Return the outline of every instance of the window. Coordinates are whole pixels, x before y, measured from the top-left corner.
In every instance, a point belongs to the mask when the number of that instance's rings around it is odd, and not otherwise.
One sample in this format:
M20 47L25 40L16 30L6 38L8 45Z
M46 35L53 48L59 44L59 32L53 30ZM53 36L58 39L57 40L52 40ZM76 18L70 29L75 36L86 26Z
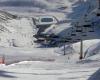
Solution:
M53 22L53 19L51 18L43 18L42 17L41 22Z

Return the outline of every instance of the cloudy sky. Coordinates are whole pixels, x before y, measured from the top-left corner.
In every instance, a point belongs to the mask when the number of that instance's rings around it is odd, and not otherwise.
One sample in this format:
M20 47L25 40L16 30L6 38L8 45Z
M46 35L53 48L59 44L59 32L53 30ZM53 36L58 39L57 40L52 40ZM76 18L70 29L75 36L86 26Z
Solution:
M43 0L0 0L0 7L5 7L3 6L12 7L46 7L47 6L46 3L49 3L47 1Z
M66 4L70 2L67 2L70 0L0 0L0 10L6 10L4 11L8 10L13 11L18 11L19 10L20 11L25 10L23 11L27 10L25 11L29 10L27 11L31 10L30 11L36 10L34 11L47 10L54 10L58 9L58 8L63 6L64 5L68 5Z

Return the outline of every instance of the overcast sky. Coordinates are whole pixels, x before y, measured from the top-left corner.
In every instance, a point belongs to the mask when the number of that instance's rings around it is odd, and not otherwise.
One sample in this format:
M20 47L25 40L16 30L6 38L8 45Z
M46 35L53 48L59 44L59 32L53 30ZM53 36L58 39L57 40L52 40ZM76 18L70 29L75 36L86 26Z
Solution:
M46 7L46 4L43 2L43 0L0 0L0 7L9 6L9 7ZM42 1L42 2L41 2Z

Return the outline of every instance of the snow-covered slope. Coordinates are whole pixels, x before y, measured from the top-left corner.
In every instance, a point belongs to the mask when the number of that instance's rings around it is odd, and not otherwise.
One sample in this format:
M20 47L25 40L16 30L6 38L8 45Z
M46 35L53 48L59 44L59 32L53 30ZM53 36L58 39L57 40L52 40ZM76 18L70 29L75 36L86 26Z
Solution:
M63 0L62 2L59 0L29 0L30 1L24 0L20 0L22 1L16 0L12 0L14 1L8 0L4 0L0 1L1 4L2 2L1 9L3 8L7 8L9 6L11 10L12 7L16 10L16 7L19 7L21 10L21 7L28 7L32 5L28 5L31 3L33 2L35 4L31 7L35 8L36 11L38 7L39 8L43 8L40 10L42 11L42 9L46 9L45 10L44 13L49 11L49 12L54 14L55 12L64 13L62 14L67 15L66 17L64 16L65 19L67 16L67 20L68 18L72 19L72 22L70 21L69 23L59 24L52 26L45 31L44 33L52 34L53 32L56 35L58 35L62 37L71 37L70 34L72 33L72 29L74 25L71 24L75 24L73 22L75 22L74 19L81 22L81 21L84 17L84 15L88 13L85 12L89 11L90 12L95 8L96 4L95 3L97 2L93 1L92 2L89 0L84 1L77 0L73 1L67 0ZM20 18L8 20L7 22L2 22L1 25L1 29L3 25L3 27L5 31L1 31L1 41L0 45L5 46L12 46L23 47L27 46L28 47L33 45L34 44L33 39L34 39L33 37L34 31L35 33L34 26L36 26L32 23L32 19L30 18L22 18L18 17ZM98 39L100 38L99 35L100 34L98 30L100 29L98 28L99 27L95 28L95 32L92 33L85 30L87 32L85 32L87 36L88 37L83 37L83 39ZM67 8L65 12L63 12L61 8L63 4L63 8L66 4L68 8ZM77 36L73 38L73 37L71 38L75 39L73 40L81 38L81 36L78 32L77 34L76 32ZM97 25L96 24L95 26L92 27L98 26ZM21 3L25 3L24 5ZM26 6L26 3L29 3L29 4L27 4ZM12 4L16 4L15 6ZM38 4L42 3L41 4L41 5ZM90 3L90 5L87 4ZM45 7L45 8L43 7L44 5ZM91 5L92 7L92 8L90 7ZM91 18L94 19L94 18L95 17ZM80 10L82 9L83 11ZM7 10L9 10L8 8ZM18 11L14 11L16 12ZM96 16L95 18L97 18ZM90 17L89 19L91 19ZM5 5L6 4L8 5ZM33 11L34 13L34 10Z
M35 33L35 26L33 23L31 18L23 17L12 18L10 15L8 18L8 14L3 14L0 18L0 47L0 57L4 59L6 64L16 63L11 65L5 66L7 65L0 65L0 80L51 80L100 80L100 70L98 70L100 67L100 29L98 24L100 23L100 19L99 19L95 16L92 15L91 17L91 13L85 18L89 18L86 20L97 21L96 25L92 25L92 29L94 29L95 32L87 32L91 29L86 29L84 30L87 36L83 37L82 38L87 40L83 40L83 51L85 54L85 59L81 60L79 60L80 46L80 42L76 42L71 44L67 44L66 42L65 47L64 47L56 48L47 48L36 45L36 47L32 47L35 45L33 41L34 41L33 33L34 35ZM45 31L45 33L58 35L61 37L69 37L73 27L74 26L74 30L76 30L74 24L74 22L75 22L79 21L81 26L84 22L84 14L88 14L85 12L91 12L95 7L95 0L44 0L0 0L0 8L11 12L12 13L21 14L18 12L25 12L25 10L29 16L32 11L35 15L38 13L42 15L46 12L46 14L51 13L49 14L55 15L59 17L57 13L63 14L65 16L60 15L60 18L65 19L69 19L72 20L68 23L54 25L49 28ZM79 36L75 36L71 38L75 39L81 39L81 35L80 33L75 33ZM92 4L92 8L88 8L91 6L87 4L90 3ZM65 48L65 52L66 56L62 55L64 52L64 48ZM27 15L22 13L20 13L25 16ZM24 61L23 63L19 61ZM19 64L15 62L20 62ZM30 15L33 16L33 13Z
M35 34L35 26L32 21L32 18L28 18L20 17L15 19L14 18L10 19L2 20L4 22L0 22L0 45L6 47L4 46L9 47L10 46L23 47L28 46L26 47L31 46L33 45L33 39L34 41L33 34ZM7 15L3 14L1 14L5 17L1 18L0 16L1 19L8 18L5 16L9 16L6 14Z
M72 28L74 27L73 22L79 21L80 19L80 21L85 17L81 15L88 14L85 12L89 11L90 12L95 8L96 4L96 2L94 1L91 2L90 0L84 1L77 0L73 1L67 0L63 0L62 2L59 0L54 0L56 1L50 0L41 0L43 1L37 0L28 0L30 1L22 0L21 1L13 0L15 1L7 0L2 1L4 0L0 1L1 4L2 2L1 8L8 6L7 7L9 6L10 8L10 10L13 6L15 10L16 8L16 7L20 7L20 10L22 6L27 7L28 7L29 4L28 4L25 6L26 5L21 3L26 3L26 2L30 3L34 2L33 9L34 7L36 11L37 10L36 7L39 8L44 8L40 5L39 5L40 3L44 5L46 5L45 11L53 14L54 16L55 14L55 12L63 13L63 14L68 16L64 17L66 16L63 16L63 19L69 19L67 18L73 19L68 23L54 25L47 29L44 33L50 34L54 33L52 34L58 35L62 37L69 37L73 38L73 40L81 38L81 34L77 33L75 34L78 36L74 37L70 36L72 32ZM34 26L36 26L32 23L32 19L30 18L16 18L18 19L13 19L9 20L6 22L2 22L1 25L6 27L4 27L6 31L4 33L2 30L1 37L1 43L0 45L5 46L14 46L21 47L21 46L23 47L28 46L28 47L33 45L34 44L33 39L34 39L33 37L34 31L35 33ZM93 28L89 29L83 29L86 31L85 34L86 35L88 35L82 38L88 40L93 39L98 39L100 38L99 27L97 25L93 25L91 26L95 27L95 32L87 32ZM60 8L63 7L59 5L63 4L63 6L67 5L69 7L66 9L66 13L62 11L62 8L59 12L59 6ZM99 21L100 20L96 18L98 17L92 18ZM51 3L54 6L50 7ZM38 13L43 15L45 12L43 13ZM16 3L15 7L14 5L12 4L15 4ZM4 4L8 3L7 4L7 5ZM87 4L90 3L90 5ZM92 7L92 8L90 7L91 5ZM80 10L82 9L83 11ZM75 19L76 21L73 20ZM9 10L8 8L7 10ZM89 19L91 19L90 17ZM17 4L18 3L20 4ZM42 9L41 10L42 12ZM61 16L62 18L62 15Z

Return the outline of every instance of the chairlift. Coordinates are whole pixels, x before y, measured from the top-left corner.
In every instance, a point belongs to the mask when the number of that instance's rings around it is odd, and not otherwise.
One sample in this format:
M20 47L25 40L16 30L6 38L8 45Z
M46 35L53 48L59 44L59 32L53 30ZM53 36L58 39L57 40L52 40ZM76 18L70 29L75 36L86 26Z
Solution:
M99 7L97 11L97 14L95 15L100 16L100 0L99 1Z
M72 33L71 36L76 36L76 34L74 33Z
M65 43L70 41L67 40L63 40L59 41L61 43Z
M78 41L82 39L77 39Z
M81 35L84 36L88 36L85 34Z
M100 13L95 14L98 16L100 16Z
M82 32L82 30L76 30L76 32Z
M94 30L90 30L89 32L96 32Z
M76 32L82 32L82 26L76 26Z
M35 34L37 35L33 35L33 37L38 38L47 38L47 36L45 35L39 34Z
M85 25L82 26L84 27L91 27L91 25L89 24Z
M33 35L33 37L37 38L38 36L37 35Z
M67 41L64 42L71 42L69 41L65 40Z
M50 35L49 37L55 38L59 38L59 36L57 35Z
M96 16L100 16L100 8L98 8L98 10L96 14Z
M66 40L72 40L72 38L66 38Z
M71 42L75 43L78 41L74 40Z
M94 29L94 27L92 27L92 29L88 31L91 32L95 32Z
M76 26L74 27L80 28L82 26Z
M40 43L44 41L45 40L35 40L34 42L36 43Z
M90 22L90 20L85 20L85 22Z

